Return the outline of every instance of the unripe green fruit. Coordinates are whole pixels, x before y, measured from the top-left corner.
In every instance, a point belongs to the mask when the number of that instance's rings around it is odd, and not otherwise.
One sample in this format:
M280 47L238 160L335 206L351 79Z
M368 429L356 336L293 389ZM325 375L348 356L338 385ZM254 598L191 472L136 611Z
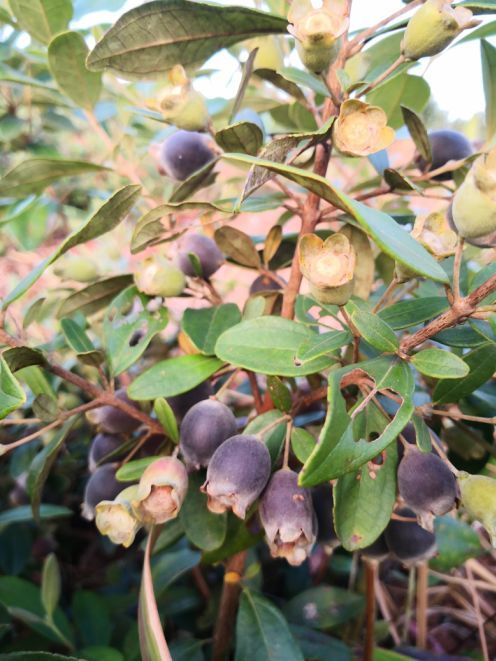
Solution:
M145 259L139 271L134 274L134 278L136 285L140 291L149 296L170 297L178 296L183 292L186 282L184 274L173 262L162 256L153 256Z
M432 531L433 527L433 516L446 514L455 507L457 494L456 481L455 477L443 460L433 453L424 453L413 447L407 449L405 455L401 461L398 470L398 486L399 492L405 503L409 507L419 516L422 527Z
M190 234L182 244L180 250L178 257L178 263L181 270L187 276L193 277L198 275L195 270L189 255L191 254L195 255L199 262L201 269L201 277L207 279L217 271L224 262L224 256L213 239L204 235L198 234Z
M455 230L469 242L482 247L491 247L496 245L496 200L477 186L474 176L470 171L465 180L455 194L450 213Z
M82 505L82 516L89 520L93 520L95 513L95 508L98 503L102 501L110 501L115 498L125 485L117 480L115 476L117 464L106 464L97 468L90 477L86 484L84 495L84 501Z
M99 276L99 272L95 263L90 259L78 256L71 256L61 261L54 269L54 273L63 280L73 280L84 283L90 282Z
M119 409L112 406L107 405L88 412L86 415L90 422L96 425L104 432L111 434L131 433L137 429L140 425L140 421ZM136 403L131 400L127 397L126 391L123 387L115 392L117 398L137 408ZM102 498L102 500L109 500L109 498Z
M465 472L461 472L458 478L458 482L460 489L462 506L464 507L471 517L480 521L489 534L492 544L496 549L496 480L492 478L480 475L471 475Z
M208 108L204 97L197 90L190 89L183 97L176 99L164 93L159 101L159 106L165 119L180 129L188 131L200 131L206 128L209 118Z
M334 43L331 47L317 45L305 47L301 42L296 42L296 48L302 62L307 69L315 74L319 74L326 71L336 58L340 48L340 41Z
M215 400L204 400L194 405L186 414L181 424L180 431L180 449L187 466L191 466L197 469L208 466L210 459L219 446L227 439L235 435L237 428L236 418L230 409L222 403Z
M436 550L436 542L435 535L421 527L414 521L405 521L397 519L391 519L384 533L387 546L392 554L394 555L405 564L413 564L427 560L435 554ZM415 519L415 513L411 510L407 508L402 508L396 511L399 516L407 518Z
M255 436L247 435L237 435L228 439L217 448L208 465L206 481L202 487L202 491L208 495L208 508L214 513L223 513L230 508L239 518L244 519L248 509L260 495L265 487L270 476L271 466L270 454L264 443Z
M208 137L200 133L189 131L179 130L167 138L161 147L160 160L162 165L170 176L180 181L185 180L208 163L213 160L214 154L207 144Z
M338 287L321 288L310 284L310 291L317 302L324 304L329 304L342 306L346 304L352 295L354 287L354 282L352 279L350 282Z

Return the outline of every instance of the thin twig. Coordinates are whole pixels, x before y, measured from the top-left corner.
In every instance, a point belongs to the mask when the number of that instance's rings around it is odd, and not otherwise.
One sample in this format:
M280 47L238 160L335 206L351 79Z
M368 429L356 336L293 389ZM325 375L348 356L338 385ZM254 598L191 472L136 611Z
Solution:
M417 606L416 613L417 635L417 646L421 649L426 649L427 643L427 620L428 598L428 562L425 561L418 564L417 569Z
M484 661L490 661L487 641L484 629L484 620L481 611L479 596L473 582L473 574L470 566L467 563L466 567L467 577L477 619L477 623L479 635Z
M460 282L460 278L462 261L464 245L464 239L460 237L457 245L454 259L453 274L453 303L457 303L461 299Z
M363 96L367 94L375 88L387 78L392 73L401 65L407 61L405 57L402 53L387 69L361 91L357 95L357 97Z

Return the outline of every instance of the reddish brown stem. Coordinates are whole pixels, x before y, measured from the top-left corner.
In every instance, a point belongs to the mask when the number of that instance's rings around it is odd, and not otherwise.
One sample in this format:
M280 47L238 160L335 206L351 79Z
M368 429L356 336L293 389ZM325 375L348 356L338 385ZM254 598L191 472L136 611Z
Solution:
M224 580L218 615L215 627L213 640L212 661L225 661L228 657L230 649L237 611L237 607L241 588L240 582L245 566L247 552L243 551L232 556L227 562L224 576Z

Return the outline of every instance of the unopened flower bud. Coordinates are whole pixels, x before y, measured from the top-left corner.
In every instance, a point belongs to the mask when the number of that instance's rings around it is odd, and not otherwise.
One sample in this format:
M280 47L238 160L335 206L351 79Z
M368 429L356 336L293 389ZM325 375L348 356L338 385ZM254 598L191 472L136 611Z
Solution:
M436 55L446 48L463 30L474 27L481 22L474 19L472 13L469 9L459 6L453 8L448 0L427 0L416 12L409 21L407 26L402 44L402 52L408 60L417 60L423 57Z
M328 304L344 305L353 293L353 282L356 259L356 253L349 239L343 233L335 233L324 241L314 234L305 234L299 242L299 258L301 271L305 278L309 281L312 293L317 301Z
M192 87L191 82L188 78L184 69L181 65L177 65L169 71L167 86L160 92L158 100L158 108L166 121L181 129L192 131L199 131L207 127L209 116L205 98Z
M169 456L160 458L147 467L141 477L135 498L132 503L133 510L138 519L146 524L161 524L177 516L186 495L188 484L188 476L185 466L178 459Z
M185 277L182 271L169 260L162 256L155 256L144 259L138 271L134 274L134 278L136 285L140 291L149 296L171 297L181 295L186 283Z
M206 480L201 489L208 497L208 507L211 512L222 513L230 509L241 519L245 518L247 509L251 506L260 495L267 483L270 476L271 466L270 454L264 443L255 436L247 435L236 435L222 443L213 454L208 466Z
M311 493L308 489L298 486L298 474L288 469L281 469L272 476L261 500L259 511L261 520L272 557L284 557L291 565L296 566L302 564L309 555L316 540L317 525L315 513L313 509Z
M387 125L387 116L383 109L377 106L373 106L356 99L349 99L342 104L339 115L333 126L333 144L343 153L350 156L364 156L375 153L390 146L395 137L395 131Z
M98 503L95 509L95 522L98 529L102 535L107 535L114 544L120 544L127 548L133 543L136 535L142 524L135 517L132 510L131 502L137 495L137 485L133 485L121 491L113 501L106 500Z
M321 9L314 9L311 3L307 0L293 0L288 15L288 20L291 24L287 30L295 37L297 50L305 66L314 73L324 72L336 58L340 48L340 37L348 30L349 20L342 12L335 9L331 0L325 0Z
M458 482L461 495L461 504L471 517L480 521L488 533L490 537L492 545L496 548L496 480L487 476L477 475L471 475L465 472L461 472L458 477Z
M451 209L451 219L458 234L469 242L477 246L492 247L496 246L496 147L476 159L460 188L455 193Z

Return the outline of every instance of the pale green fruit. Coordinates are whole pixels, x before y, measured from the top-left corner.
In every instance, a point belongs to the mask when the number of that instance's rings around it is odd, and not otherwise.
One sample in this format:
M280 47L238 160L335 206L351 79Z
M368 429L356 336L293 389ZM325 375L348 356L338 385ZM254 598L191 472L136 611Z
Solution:
M480 475L473 475L463 472L459 475L458 480L461 496L461 501L463 506L471 517L480 521L490 536L492 545L496 548L496 480L492 478Z
M300 42L296 42L296 48L302 62L307 69L312 72L318 74L328 69L329 67L335 60L339 51L340 46L339 42L335 42L331 47L321 46L305 46Z
M352 295L354 287L354 282L353 280L339 287L320 288L313 285L310 285L311 292L316 301L323 304L333 305L337 305L341 306L346 304Z
M58 264L54 269L54 273L63 280L74 280L78 282L89 282L96 279L99 275L98 269L95 263L90 259L78 256L69 256Z
M134 278L136 285L140 291L149 296L171 297L180 295L184 289L186 282L185 277L181 270L165 257L158 256L145 259L140 270L134 274Z
M436 55L442 51L464 30L475 26L481 22L473 19L473 14L469 9L462 7L451 8L451 3L444 0L427 0L416 12L410 20L407 26L402 44L402 53L407 59L417 60L423 57Z
M252 50L258 48L253 65L254 70L259 69L271 69L277 71L281 69L284 65L283 52L279 41L276 37L272 36L267 36L255 38L246 42L249 49Z
M204 97L198 92L194 90L189 90L185 96L176 102L172 102L168 107L164 96L161 100L160 106L164 119L175 125L177 128L190 131L200 131L206 128L209 118L208 109Z

